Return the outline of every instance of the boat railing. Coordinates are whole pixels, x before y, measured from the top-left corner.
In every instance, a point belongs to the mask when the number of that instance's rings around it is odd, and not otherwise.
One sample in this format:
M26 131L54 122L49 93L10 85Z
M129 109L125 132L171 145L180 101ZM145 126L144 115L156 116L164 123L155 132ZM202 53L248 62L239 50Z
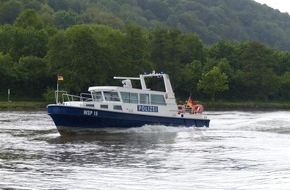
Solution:
M59 103L75 101L87 102L92 101L92 98L91 94L87 93L81 93L80 96L76 95L68 94L67 91L56 91L55 94L56 98L56 102L57 104ZM61 100L58 98L61 97Z
M81 93L80 96L80 100L86 102L92 101L93 99L92 100L92 95L89 93Z

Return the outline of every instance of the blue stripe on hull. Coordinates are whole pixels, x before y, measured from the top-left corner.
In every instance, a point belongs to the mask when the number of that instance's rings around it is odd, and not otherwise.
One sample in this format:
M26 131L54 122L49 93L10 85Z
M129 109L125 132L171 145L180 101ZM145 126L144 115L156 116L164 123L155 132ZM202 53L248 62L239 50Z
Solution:
M58 129L61 127L65 127L87 129L110 128L122 128L139 127L143 126L147 124L152 125L159 124L157 125L176 126L182 126L209 127L209 119L194 119L176 118L153 116L147 116L135 114L131 114L91 109L84 108L70 107L54 105L50 105L48 108L48 113L52 118L54 122Z

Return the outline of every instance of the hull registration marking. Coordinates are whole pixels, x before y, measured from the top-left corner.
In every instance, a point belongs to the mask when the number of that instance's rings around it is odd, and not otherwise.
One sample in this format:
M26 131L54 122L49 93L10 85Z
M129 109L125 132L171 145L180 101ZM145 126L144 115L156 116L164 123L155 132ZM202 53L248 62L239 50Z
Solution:
M83 110L83 115L94 116L98 116L98 111L87 110Z

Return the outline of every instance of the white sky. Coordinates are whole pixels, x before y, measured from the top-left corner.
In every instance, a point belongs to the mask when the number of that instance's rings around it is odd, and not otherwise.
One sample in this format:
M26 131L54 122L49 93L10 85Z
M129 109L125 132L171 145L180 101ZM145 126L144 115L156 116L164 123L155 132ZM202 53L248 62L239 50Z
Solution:
M253 0L255 1L262 4L266 4L266 5L275 9L279 9L280 11L281 12L286 13L284 12L288 12L289 15L290 13L290 1L288 0Z

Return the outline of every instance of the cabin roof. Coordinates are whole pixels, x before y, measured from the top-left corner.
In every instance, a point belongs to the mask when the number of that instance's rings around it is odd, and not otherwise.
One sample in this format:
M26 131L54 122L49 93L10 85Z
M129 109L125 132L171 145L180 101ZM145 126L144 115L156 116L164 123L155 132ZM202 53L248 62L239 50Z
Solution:
M166 92L158 91L153 91L149 89L148 90L144 90L136 88L127 88L115 86L91 86L93 87L89 87L88 91L90 92L105 91L118 91L127 92L144 93L148 93L152 94L153 93L158 94L162 94Z
M116 90L120 90L120 87L114 86L92 86L94 87L89 87L88 91L92 92L93 91L109 91Z

